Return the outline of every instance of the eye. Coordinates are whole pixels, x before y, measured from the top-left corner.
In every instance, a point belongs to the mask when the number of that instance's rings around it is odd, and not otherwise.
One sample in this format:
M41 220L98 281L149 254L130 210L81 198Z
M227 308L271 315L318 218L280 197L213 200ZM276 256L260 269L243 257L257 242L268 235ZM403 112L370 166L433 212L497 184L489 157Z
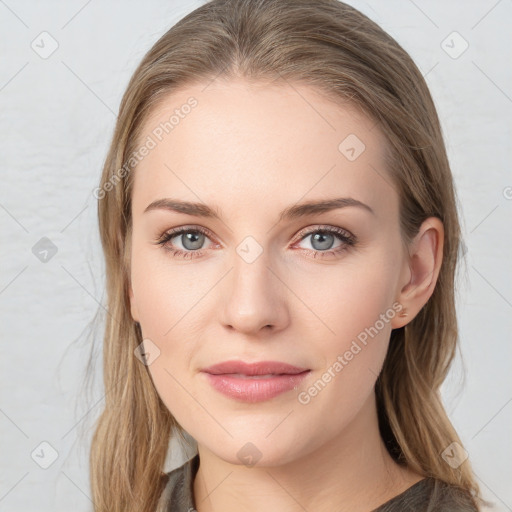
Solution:
M322 257L335 256L351 247L355 246L356 242L356 238L352 234L345 230L334 226L321 226L314 229L303 230L299 234L300 239L299 242L310 239L311 248L303 248L310 255L315 258L319 256ZM337 239L340 245L335 245Z
M199 227L180 227L166 232L161 235L156 242L156 244L161 245L167 250L171 252L173 256L186 258L190 258L200 256L203 254L203 246L205 239L209 239L208 236L209 233L203 228ZM177 238L178 244L172 241Z

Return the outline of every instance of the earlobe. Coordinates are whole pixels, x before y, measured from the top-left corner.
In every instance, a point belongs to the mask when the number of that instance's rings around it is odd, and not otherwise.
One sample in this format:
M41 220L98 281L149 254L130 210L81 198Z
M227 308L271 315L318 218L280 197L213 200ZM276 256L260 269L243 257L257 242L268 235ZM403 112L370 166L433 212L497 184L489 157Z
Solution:
M411 321L429 300L435 288L442 262L444 239L444 229L441 220L435 217L430 217L423 222L418 233L410 245L408 262L410 280L402 288L397 301L404 307L401 311L406 310L407 316L396 315L393 324L393 328L401 327Z

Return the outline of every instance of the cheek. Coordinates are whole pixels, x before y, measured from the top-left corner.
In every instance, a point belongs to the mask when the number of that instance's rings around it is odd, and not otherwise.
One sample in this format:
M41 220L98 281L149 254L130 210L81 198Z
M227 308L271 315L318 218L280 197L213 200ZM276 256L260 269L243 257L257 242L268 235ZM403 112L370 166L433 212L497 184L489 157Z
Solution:
M176 331L190 329L191 314L211 287L211 280L206 278L203 271L194 271L194 263L182 265L172 264L171 255L167 255L161 247L155 247L138 249L135 243L132 255L132 286L135 300L144 336L164 340L176 336Z
M162 255L153 250L137 250L136 243L132 255L132 285L143 336L149 346L159 354L148 367L152 379L157 391L167 408L174 412L186 411L192 412L197 404L191 396L195 393L188 384L191 370L191 363L195 348L195 340L203 338L196 318L201 318L201 298L206 295L211 285L209 279L197 280L197 274L191 274L192 266L170 265ZM194 413L200 415L200 409ZM192 281L194 275L196 280Z
M352 255L331 268L319 268L314 272L294 280L293 276L289 276L289 282L293 282L294 292L303 299L310 310L305 312L309 324L318 323L319 335L326 340L329 352L342 349L367 328L371 328L383 315L387 315L386 320L393 318L395 310L392 308L395 298L396 281L399 269L396 258L383 248L360 255ZM380 321L377 326L384 336L391 331L390 322L386 321L384 325Z
M323 334L317 334L316 347L321 356L322 366L317 369L314 381L303 396L301 403L317 402L315 407L329 408L334 402L340 415L339 420L351 410L356 410L372 390L387 353L392 321L396 314L396 309L392 307L394 302L394 285L398 268L394 258L383 250L359 259L346 260L346 265L340 264L338 272L333 272L324 280L319 273L314 287L313 280L308 280L298 293L306 294L307 286L307 304L316 312L322 323L318 325L318 321L315 317L310 322L316 322Z
M391 321L395 314L395 310L385 305L385 294L380 293L359 302L359 307L354 307L354 302L347 300L345 309L333 309L332 314L325 318L336 335L325 336L317 348L322 351L323 365L316 370L307 384L297 397L307 417L320 419L326 436L334 435L350 423L359 413L373 392L376 380L380 372L387 353L391 328ZM354 296L353 301L358 302Z

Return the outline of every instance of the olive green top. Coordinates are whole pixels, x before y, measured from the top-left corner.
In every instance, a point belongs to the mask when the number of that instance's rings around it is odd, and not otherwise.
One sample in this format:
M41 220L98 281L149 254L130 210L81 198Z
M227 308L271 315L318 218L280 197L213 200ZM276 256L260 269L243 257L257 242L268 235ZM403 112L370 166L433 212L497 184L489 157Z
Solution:
M437 479L431 478L424 478L407 489L370 512L478 512L471 498L466 492ZM159 501L157 512L195 512L195 505L193 491L194 478L199 467L199 455L197 454L179 467L166 474L166 484Z

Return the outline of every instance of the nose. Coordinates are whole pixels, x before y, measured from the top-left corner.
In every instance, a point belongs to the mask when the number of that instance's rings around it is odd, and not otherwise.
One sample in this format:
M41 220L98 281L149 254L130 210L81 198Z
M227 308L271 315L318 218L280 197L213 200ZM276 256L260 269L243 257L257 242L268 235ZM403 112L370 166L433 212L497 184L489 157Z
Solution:
M289 313L286 302L286 288L281 279L277 277L279 273L277 269L272 266L264 251L255 261L249 262L237 254L234 255L232 270L226 278L221 294L221 322L227 329L250 335L258 334L262 330L274 332L285 328L289 321Z

